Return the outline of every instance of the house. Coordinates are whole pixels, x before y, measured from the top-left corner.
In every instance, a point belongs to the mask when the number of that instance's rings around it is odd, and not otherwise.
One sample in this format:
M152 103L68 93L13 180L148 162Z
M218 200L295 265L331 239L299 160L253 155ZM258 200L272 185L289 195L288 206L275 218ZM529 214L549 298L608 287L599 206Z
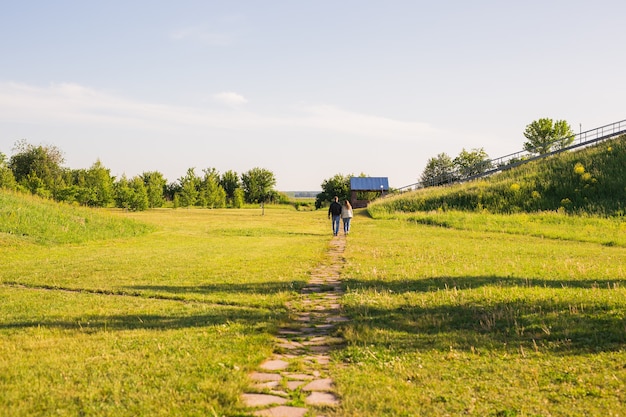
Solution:
M351 177L350 182L351 196L350 201L353 208L361 208L366 207L371 200L384 195L389 192L388 177Z

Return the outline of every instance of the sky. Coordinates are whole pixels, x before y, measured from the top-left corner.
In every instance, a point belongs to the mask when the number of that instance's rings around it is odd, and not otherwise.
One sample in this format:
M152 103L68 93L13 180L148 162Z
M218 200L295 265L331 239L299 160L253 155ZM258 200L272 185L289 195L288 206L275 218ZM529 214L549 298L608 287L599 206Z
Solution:
M621 0L437 1L406 0L225 1L207 0L118 0L96 1L0 0L0 151L9 157L20 138L34 145L52 145L62 150L67 168L88 168L98 160L115 175L131 177L150 171L159 171L172 183L193 167L198 175L206 168L242 173L257 167L274 172L278 191L317 191L324 180L337 174L387 177L393 189L416 184L428 160L443 152L454 158L463 150L484 149L492 159L522 150L525 126L541 117L567 121L576 133L626 119L625 28L626 2Z

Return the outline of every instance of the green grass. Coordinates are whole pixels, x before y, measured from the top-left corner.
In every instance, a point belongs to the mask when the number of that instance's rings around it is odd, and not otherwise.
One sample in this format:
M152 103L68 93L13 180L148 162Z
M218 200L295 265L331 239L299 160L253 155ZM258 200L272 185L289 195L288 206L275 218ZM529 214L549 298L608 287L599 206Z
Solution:
M92 240L104 240L113 238L134 236L150 232L153 228L145 224L114 217L102 212L96 212L87 208L57 203L34 196L0 189L0 248L20 242L30 242L42 244L71 243L80 243Z
M382 199L369 206L369 210L372 215L377 216L383 213L447 210L466 211L474 211L506 214L524 212L556 211L573 214L586 214L606 216L623 216L625 212L626 188L626 135L582 150L560 154L525 164L480 180L448 186L427 188Z
M347 264L343 273L347 292L343 299L344 307L352 320L343 330L348 347L335 353L337 381L344 397L343 414L363 416L462 415L491 416L555 416L622 415L626 412L626 350L626 249L572 239L566 240L526 235L428 226L403 219L372 220L359 215L346 252ZM564 216L564 229L571 216Z
M505 215L501 214L489 214L484 212L448 211L439 210L430 212L400 213L377 213L377 219L400 219L421 224L464 230L469 230L485 232L497 232L520 235L528 235L536 237L598 243L607 246L617 246L626 247L626 218L620 217L571 216L563 213L554 212L522 213Z
M621 219L544 213L507 215L449 212L380 215L376 220L357 210L346 248L342 274L346 292L342 300L344 312L351 320L338 330L348 343L332 353L331 372L342 400L341 408L323 411L327 416L609 416L626 415L626 232ZM234 210L164 209L131 214L117 210L90 210L84 213L116 223L135 225L142 233L116 233L108 237L78 230L71 238L47 238L54 224L22 234L3 234L0 261L0 414L15 416L82 415L105 416L165 415L248 416L239 397L249 383L246 375L272 354L275 330L289 322L285 302L297 304L298 294L314 267L325 260L331 229L324 212L297 211L291 207L268 206L263 217L259 209Z
M287 320L286 301L296 297L310 270L323 259L328 242L325 218L317 213L300 213L293 209L267 208L263 217L260 210L156 210L143 213L126 213L116 210L94 211L93 215L141 225L154 232L142 235L83 241L79 237L72 243L55 243L32 236L13 236L13 243L2 248L0 298L0 414L21 416L44 415L236 415L243 411L240 396L247 383L247 374L272 353L274 332Z

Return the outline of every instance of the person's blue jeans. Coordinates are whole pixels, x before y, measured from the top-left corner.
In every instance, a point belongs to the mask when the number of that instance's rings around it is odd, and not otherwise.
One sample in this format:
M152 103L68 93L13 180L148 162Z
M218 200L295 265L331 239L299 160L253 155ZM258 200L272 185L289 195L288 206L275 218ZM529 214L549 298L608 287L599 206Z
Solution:
M349 217L345 217L347 218L343 218L343 224L344 234L348 234L350 230L350 222L351 218Z
M341 217L338 215L332 215L332 225L333 233L334 235L338 235L339 230L340 222Z

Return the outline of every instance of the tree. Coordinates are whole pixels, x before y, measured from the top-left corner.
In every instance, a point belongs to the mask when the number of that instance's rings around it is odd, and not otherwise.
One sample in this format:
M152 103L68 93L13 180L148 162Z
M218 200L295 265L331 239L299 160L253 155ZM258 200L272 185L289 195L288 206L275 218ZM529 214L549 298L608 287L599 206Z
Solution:
M104 167L100 160L98 160L85 172L85 182L84 186L91 191L89 200L80 203L93 207L105 207L114 200L114 191L113 187L114 179L110 174L110 170Z
M524 143L524 149L531 153L542 155L550 152L553 148L558 150L566 147L574 141L575 135L568 123L564 120L558 120L554 123L552 119L547 118L543 118L532 122L525 127L524 136L529 140Z
M148 198L148 207L153 208L162 207L165 201L164 197L166 184L167 182L162 173L156 171L151 172L145 172L140 176L144 183Z
M336 195L341 200L350 200L350 179L354 175L347 175L337 174L332 177L323 181L321 185L322 192L318 194L317 193L315 205L316 209L323 207L327 203L331 201Z
M235 191L240 188L240 184L239 175L234 171L231 170L227 171L221 176L220 183L226 194L226 198L230 204L234 204Z
M209 169L203 169L204 175L200 184L200 193L199 200L202 201L202 206L210 208L220 208L226 206L226 192L220 184L220 176L218 172L214 167Z
M121 179L114 184L116 206L131 211L142 211L147 209L149 203L147 191L145 187L143 178L138 176L134 177L129 181L124 174Z
M198 199L199 193L200 178L195 174L195 168L189 168L185 176L179 179L180 187L180 192L178 193L180 206L185 207L194 206Z
M454 181L456 178L454 161L445 153L441 153L435 157L429 159L423 172L420 178L421 183L426 187L429 186L434 186L448 183Z
M62 164L64 160L62 153L59 149L51 145L40 145L36 146L28 143L24 139L15 143L14 149L15 153L9 160L9 166L16 181L24 187L28 189L35 194L50 194L55 188L62 175Z
M453 161L454 165L461 176L465 178L485 172L492 167L488 154L484 151L483 147L479 149L473 149L469 152L464 149L461 152Z
M276 183L274 175L271 171L256 167L242 174L241 177L242 186L244 193L246 203L264 203L272 190Z
M0 188L10 189L11 190L15 189L17 185L13 174L8 165L8 161L6 155L0 152Z
M243 207L245 198L244 193L242 188L236 188L234 192L234 195L231 203L233 208L239 208Z

